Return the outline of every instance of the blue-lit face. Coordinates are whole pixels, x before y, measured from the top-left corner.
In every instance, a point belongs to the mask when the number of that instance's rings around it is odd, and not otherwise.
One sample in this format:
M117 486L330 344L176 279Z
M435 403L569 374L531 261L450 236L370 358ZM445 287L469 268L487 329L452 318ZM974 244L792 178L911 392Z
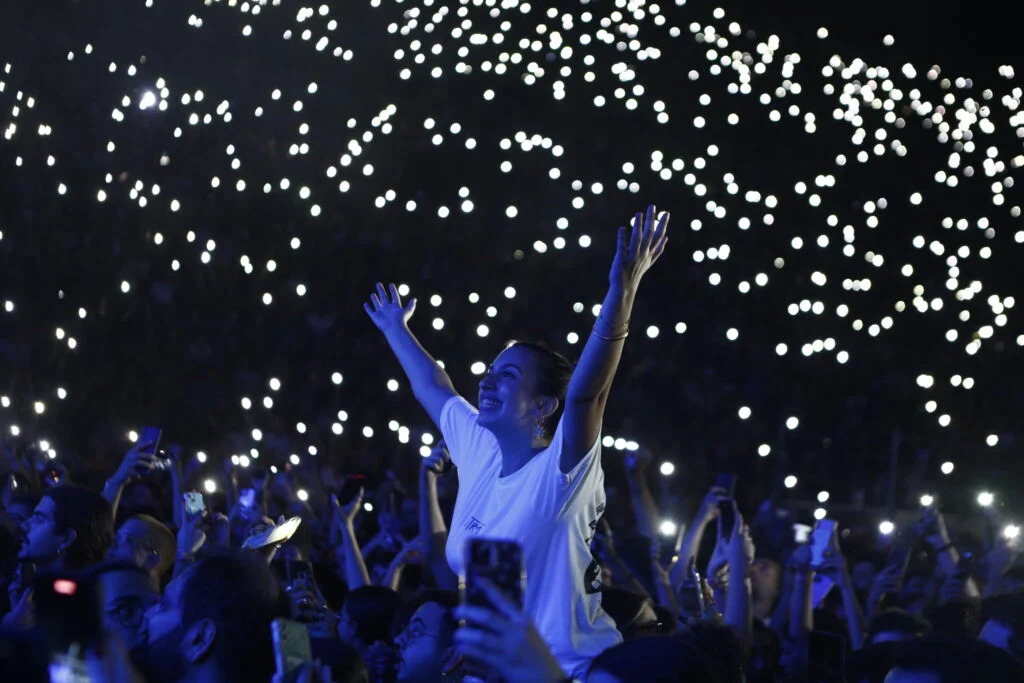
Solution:
M526 432L532 433L541 414L534 392L535 380L535 361L530 351L514 345L502 352L492 364L479 384L479 424L498 435Z

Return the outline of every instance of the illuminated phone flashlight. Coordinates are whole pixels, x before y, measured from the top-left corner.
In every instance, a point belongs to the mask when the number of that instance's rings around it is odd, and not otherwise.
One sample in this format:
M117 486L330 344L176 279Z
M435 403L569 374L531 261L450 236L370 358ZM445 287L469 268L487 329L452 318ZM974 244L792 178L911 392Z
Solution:
M304 489L299 489L297 492L297 496L300 501L304 502L308 501L309 497L308 492Z
M934 503L934 497L929 494L925 494L920 497L920 505L923 507L931 507Z
M217 487L216 482L212 479L206 479L204 482L204 489L208 494L212 494L217 491Z
M895 529L895 524L890 521L884 521L879 524L879 532L884 535L889 535L893 533Z
M53 584L53 589L55 593L69 596L74 595L77 591L77 585L74 581L67 579L56 579Z
M1003 535L1005 539L1012 540L1017 540L1020 536L1021 530L1019 526L1015 525L1007 525L1003 531Z
M977 500L978 504L983 507L988 507L994 504L994 494L986 491L979 493Z
M659 529L660 533L665 536L670 537L675 535L677 531L677 525L673 522L669 520L665 520L660 524Z
M671 476L675 471L675 467L673 463L665 461L661 464L660 469L660 473L664 476Z

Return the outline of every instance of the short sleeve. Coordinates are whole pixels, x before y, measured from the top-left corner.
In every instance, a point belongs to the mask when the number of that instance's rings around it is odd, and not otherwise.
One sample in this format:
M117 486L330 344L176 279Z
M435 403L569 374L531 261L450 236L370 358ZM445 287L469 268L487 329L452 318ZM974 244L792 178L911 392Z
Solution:
M478 411L462 396L453 396L443 406L439 421L440 430L451 455L453 462L458 469L460 485L465 485L473 481L484 467L500 454L500 449L494 436L478 424Z
M549 461L546 465L547 476L554 482L549 490L556 508L563 514L573 509L577 502L586 502L603 489L604 477L601 462L601 442L599 436L581 460L567 473L563 473L560 468L560 460L562 448L562 426L560 422L551 443L549 450Z

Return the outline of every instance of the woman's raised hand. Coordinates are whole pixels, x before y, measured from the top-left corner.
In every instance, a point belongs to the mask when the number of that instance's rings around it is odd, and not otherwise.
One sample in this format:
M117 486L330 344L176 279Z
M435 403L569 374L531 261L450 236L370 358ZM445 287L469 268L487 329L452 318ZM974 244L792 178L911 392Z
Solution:
M609 278L610 286L625 289L635 289L646 272L662 254L667 243L668 212L657 213L653 204L647 208L646 214L638 213L634 216L631 233L627 235L626 227L619 228L616 254L612 266Z
M404 308L396 285L391 283L386 290L382 283L378 283L375 293L371 294L370 303L364 303L364 308L376 326L383 332L400 327L406 324L413 314L416 306L416 299L412 298Z

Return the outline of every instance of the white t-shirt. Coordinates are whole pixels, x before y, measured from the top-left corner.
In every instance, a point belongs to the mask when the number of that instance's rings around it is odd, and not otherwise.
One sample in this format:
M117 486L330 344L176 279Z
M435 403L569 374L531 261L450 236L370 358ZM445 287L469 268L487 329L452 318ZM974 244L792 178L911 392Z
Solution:
M563 430L560 422L549 449L543 450L517 472L501 477L502 458L499 445L493 434L478 424L478 411L460 396L449 399L440 414L440 428L457 470L460 485L446 548L448 562L455 573L464 578L464 552L468 538L478 537L517 541L522 546L526 578L525 609L567 675L582 676L594 657L622 640L613 620L600 608L601 570L588 547L606 503L599 439L570 473L562 474L559 464Z

